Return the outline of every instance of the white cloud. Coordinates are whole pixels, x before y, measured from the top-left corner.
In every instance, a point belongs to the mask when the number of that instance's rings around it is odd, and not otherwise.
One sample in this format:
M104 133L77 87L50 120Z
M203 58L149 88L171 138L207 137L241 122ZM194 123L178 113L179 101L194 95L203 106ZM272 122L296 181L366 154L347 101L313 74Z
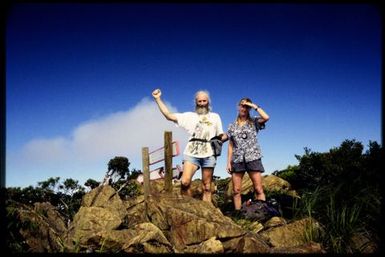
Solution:
M176 127L174 123L166 120L159 110L155 103L145 98L132 109L126 112L120 112L112 114L102 119L85 123L74 130L72 144L74 153L82 158L93 159L113 154L117 155L136 156L141 153L141 148L147 146L151 148L163 145L163 135L164 131L173 131L173 138L181 140L186 140L187 134L181 129ZM176 111L175 108L170 107L171 111Z
M135 106L127 111L117 112L95 120L87 121L77 127L70 133L70 137L61 136L49 139L34 139L24 145L21 152L22 165L16 163L20 158L20 154L17 159L10 157L7 161L7 187L9 182L10 186L20 180L21 172L29 168L29 179L33 178L32 170L40 172L36 176L41 176L44 174L55 173L52 175L47 175L43 180L47 179L52 176L58 176L62 178L68 178L69 174L80 167L84 169L81 176L85 178L95 178L95 172L99 172L100 179L106 170L108 161L115 156L126 156L132 164L134 160L138 162L135 166L130 165L130 168L137 168L141 169L141 151L142 147L149 147L150 151L163 146L164 135L164 131L172 131L173 140L177 140L180 144L182 152L189 136L183 129L176 127L174 123L167 120L160 112L155 102L148 99L144 98ZM171 112L175 112L178 110L167 103ZM34 184L42 179L28 182L30 184ZM96 171L95 169L100 163L104 164ZM53 172L52 167L57 167ZM71 177L74 179L80 179L76 177Z
M63 160L69 155L69 144L68 140L62 137L51 139L36 139L32 140L26 144L23 148L22 155L24 160L39 162L37 163L51 162Z

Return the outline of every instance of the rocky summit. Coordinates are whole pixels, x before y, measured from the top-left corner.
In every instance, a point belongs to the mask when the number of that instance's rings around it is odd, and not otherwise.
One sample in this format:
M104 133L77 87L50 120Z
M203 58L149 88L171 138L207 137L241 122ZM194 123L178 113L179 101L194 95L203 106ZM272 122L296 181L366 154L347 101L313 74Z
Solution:
M169 193L163 191L162 181L152 181L151 186L152 190L149 198L146 202L143 195L122 200L114 189L108 185L98 187L84 195L81 206L71 222L66 223L57 211L48 203L35 203L33 208L20 204L18 209L20 222L34 225L21 227L21 233L32 252L111 253L199 253L203 254L214 253L319 253L324 252L320 244L305 239L304 232L310 226L316 230L320 229L316 220L309 219L288 223L281 217L275 217L264 223L253 222L249 229L242 225L240 221L236 221L222 213L220 209L211 204L196 198L180 195L178 185L174 185L174 190ZM199 189L196 189L196 195L199 195Z

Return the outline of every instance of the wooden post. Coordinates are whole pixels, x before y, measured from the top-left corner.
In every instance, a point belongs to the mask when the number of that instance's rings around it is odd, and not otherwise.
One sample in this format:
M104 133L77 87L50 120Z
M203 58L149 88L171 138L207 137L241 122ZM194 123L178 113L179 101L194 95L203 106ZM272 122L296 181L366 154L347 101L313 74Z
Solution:
M164 136L164 148L165 174L165 182L164 187L166 192L172 192L172 176L173 178L172 163L173 154L172 143L172 132L170 131L165 131Z
M147 212L147 201L149 197L150 191L150 182L149 163L149 151L148 147L143 147L142 150L142 162L143 176L144 194L144 195L146 210Z

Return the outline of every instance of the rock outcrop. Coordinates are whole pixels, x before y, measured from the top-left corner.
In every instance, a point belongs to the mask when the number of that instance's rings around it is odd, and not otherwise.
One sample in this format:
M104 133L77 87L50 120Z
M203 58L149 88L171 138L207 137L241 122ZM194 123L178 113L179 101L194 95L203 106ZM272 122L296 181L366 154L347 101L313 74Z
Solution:
M267 176L262 176L262 183L264 190L267 190L271 192L278 192L282 194L285 194L294 198L299 198L299 197L295 190L292 190L291 185L285 180L274 175L265 175ZM251 180L247 173L246 172L242 179L242 188L241 193L242 195L246 195L252 192L253 192L253 185ZM226 199L232 199L233 192L233 187L231 181L230 181L227 187L225 195Z
M291 223L287 223L282 217L275 217L263 224L257 222L244 226L240 220L236 221L222 213L220 209L211 204L195 198L181 195L178 184L174 185L173 192L167 193L163 191L162 182L151 182L151 195L146 202L143 195L123 201L111 186L101 186L92 190L83 197L82 205L68 226L58 212L48 203L36 203L34 209L26 207L20 208L19 215L23 222L28 221L34 225L32 229L25 229L21 231L32 252L95 252L158 253L281 253L286 251L291 253L314 252L322 252L322 248L313 242L309 242L303 238L304 232L310 223L317 225L316 221L305 220ZM194 183L195 196L200 198L200 181Z

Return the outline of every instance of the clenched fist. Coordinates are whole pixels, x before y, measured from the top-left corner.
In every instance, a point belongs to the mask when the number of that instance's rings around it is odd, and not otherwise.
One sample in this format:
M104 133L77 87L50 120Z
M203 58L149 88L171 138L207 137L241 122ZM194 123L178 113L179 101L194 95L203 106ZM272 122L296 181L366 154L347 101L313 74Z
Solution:
M161 90L159 89L155 89L152 93L152 95L155 99L160 98L161 94Z

